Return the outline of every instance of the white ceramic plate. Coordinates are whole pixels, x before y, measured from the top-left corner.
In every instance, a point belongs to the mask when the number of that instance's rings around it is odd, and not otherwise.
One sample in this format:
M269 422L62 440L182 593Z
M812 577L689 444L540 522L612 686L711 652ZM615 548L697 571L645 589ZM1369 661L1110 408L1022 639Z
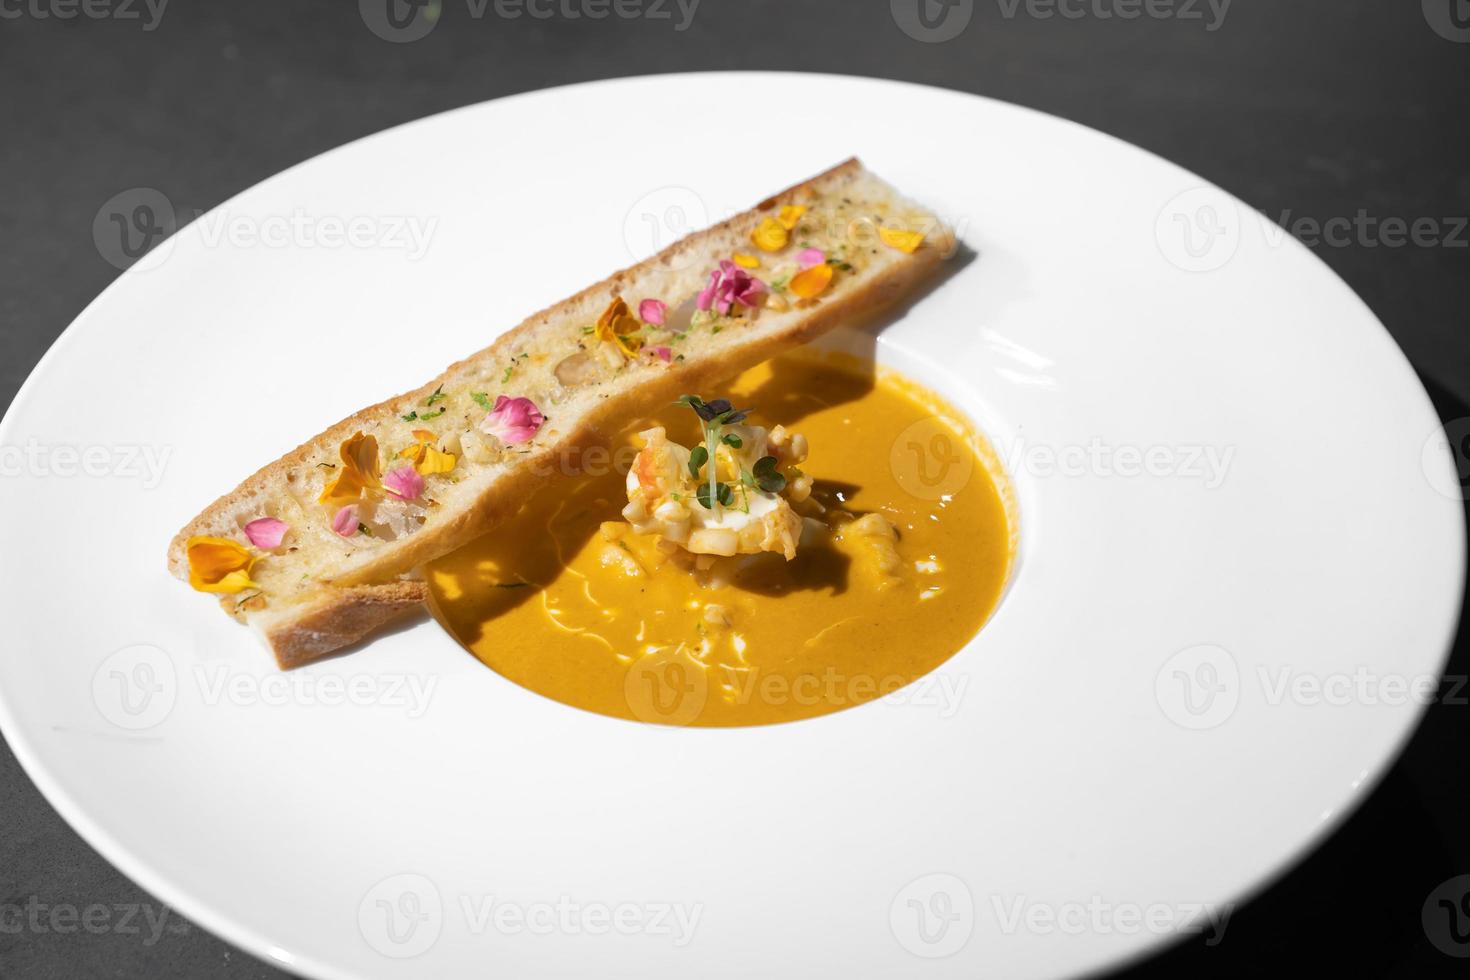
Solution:
M10 744L52 803L105 856L157 896L241 947L312 977L607 976L1064 976L1118 962L1227 910L1318 841L1370 790L1421 714L1403 685L1434 682L1456 620L1464 556L1458 485L1426 395L1383 327L1325 266L1233 199L1167 162L1073 124L981 98L887 82L765 74L668 76L554 90L455 111L350 144L266 181L197 221L92 303L40 365L4 419L0 599L9 653L0 663L0 715ZM672 231L722 217L852 154L953 220L977 256L882 335L879 357L930 382L971 412L1011 463L1023 513L1022 561L1003 606L979 639L901 698L798 724L746 730L661 730L583 713L532 695L479 665L429 621L384 637L361 652L282 677L247 632L164 573L165 543L186 519L258 464L361 405L416 384L523 317L667 242ZM729 106L746 101L764 110L732 125Z

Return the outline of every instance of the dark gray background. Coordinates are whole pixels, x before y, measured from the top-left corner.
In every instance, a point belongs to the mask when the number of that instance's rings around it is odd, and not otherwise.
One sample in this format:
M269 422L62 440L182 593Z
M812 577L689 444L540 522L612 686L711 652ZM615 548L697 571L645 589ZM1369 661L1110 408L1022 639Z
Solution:
M478 20L468 0L445 0L437 28L416 43L391 44L369 31L356 3L172 0L156 21L141 1L105 17L59 18L69 0L0 0L0 405L7 403L48 345L117 272L93 245L92 221L106 199L133 187L157 187L182 209L207 208L283 168L356 137L444 109L545 86L631 74L723 68L811 70L905 79L990 95L1073 119L1141 145L1221 184L1274 219L1431 218L1444 239L1470 211L1470 45L1447 38L1451 5L1470 26L1469 0L1235 0L1221 19L1201 0L1192 16L1104 18L1116 0L1069 0L1082 17L1042 16L1045 5L976 0L970 26L946 43L919 43L899 30L887 0L702 0L686 32L672 21L502 18L492 3ZM1129 972L1128 976L1234 976L1263 967L1345 971L1368 976L1460 975L1465 963L1437 949L1421 921L1421 907L1435 886L1470 869L1470 708L1461 692L1434 707L1405 756L1352 820L1304 864L1235 914L1220 946L1188 943ZM50 809L7 751L0 752L0 977L262 977L282 975L170 914L155 942L149 931L65 932L27 922L27 907L141 904L157 918L165 910L94 854ZM1421 373L1446 420L1470 415L1470 230L1433 245L1389 247L1372 232L1354 232L1343 242L1314 248L1376 311ZM1449 670L1463 679L1469 654L1461 642Z

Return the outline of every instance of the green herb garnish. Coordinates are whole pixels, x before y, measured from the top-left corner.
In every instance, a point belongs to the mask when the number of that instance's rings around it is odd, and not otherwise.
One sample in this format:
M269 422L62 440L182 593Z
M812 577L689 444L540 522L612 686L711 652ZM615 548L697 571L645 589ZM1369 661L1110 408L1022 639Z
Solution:
M487 394L482 392L472 392L471 397L478 405L488 411L493 410L493 403Z
M786 486L786 477L777 471L778 460L773 456L765 456L756 462L752 470L752 474L757 486L762 490L771 493L780 493Z
M428 398L425 404L431 407L439 401L449 397L442 392L443 386L442 383Z

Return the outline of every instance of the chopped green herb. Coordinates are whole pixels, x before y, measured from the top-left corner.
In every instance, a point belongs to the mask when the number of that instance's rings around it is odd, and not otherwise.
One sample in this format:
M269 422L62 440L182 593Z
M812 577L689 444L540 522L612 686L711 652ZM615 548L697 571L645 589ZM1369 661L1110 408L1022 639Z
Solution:
M782 293L786 290L789 277L784 276L777 279L770 284L770 288L777 293Z
M360 522L358 526L358 531L363 534L369 537L373 537L373 534L370 528L365 524Z
M439 401L448 397L442 392L443 386L442 383L428 398L426 402L426 406L432 406Z
M422 421L427 421L435 419L445 414L447 409L442 408L437 411L425 413L417 417Z
M488 411L493 410L493 403L487 394L482 392L472 392L471 397L478 405Z
M517 589L530 587L530 583L521 581L513 582L496 583L495 587L499 589Z
M318 467L322 467L330 469L335 469L337 464L326 462L322 462L317 464Z
M508 383L515 370L515 365L511 364L506 368L501 381L502 384Z
M407 422L412 422L418 420L419 416L416 410L414 410L405 415L400 416L402 421Z

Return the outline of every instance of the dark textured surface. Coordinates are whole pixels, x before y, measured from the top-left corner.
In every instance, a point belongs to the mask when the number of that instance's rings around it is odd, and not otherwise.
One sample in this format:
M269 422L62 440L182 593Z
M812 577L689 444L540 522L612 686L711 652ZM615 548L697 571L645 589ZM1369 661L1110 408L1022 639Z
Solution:
M1448 40L1430 26L1436 6L1470 21L1466 0L1237 0L1221 21L1205 2L1190 5L1202 18L1104 18L1113 0L1063 4L1084 17L1038 17L1046 5L976 0L970 26L948 43L918 43L899 30L886 0L702 0L685 32L672 20L505 19L469 0L447 0L433 33L414 43L391 44L374 35L351 0L231 3L173 0L155 22L142 2L129 6L139 19L37 16L62 10L54 0L0 0L0 400L4 405L58 333L117 274L92 244L92 220L104 201L129 187L158 187L183 210L205 209L285 167L351 139L443 109L557 84L639 73L720 68L812 70L897 78L981 93L1068 117L1129 140L1211 178L1275 219L1431 219L1438 244L1391 247L1361 223L1341 242L1314 248L1375 310L1424 376L1447 419L1470 415L1470 232L1461 224L1470 211L1470 44ZM1238 976L1265 967L1342 971L1365 976L1459 976L1464 963L1434 949L1420 924L1420 905L1439 882L1470 871L1465 829L1470 812L1470 710L1462 691L1454 703L1435 704L1405 757L1350 823L1304 865L1236 914L1218 947L1190 943L1130 972L1129 976ZM97 856L55 815L7 752L0 753L0 977L264 977L281 975L165 911ZM1470 657L1462 641L1449 670L1464 677ZM92 907L92 929L67 919Z

